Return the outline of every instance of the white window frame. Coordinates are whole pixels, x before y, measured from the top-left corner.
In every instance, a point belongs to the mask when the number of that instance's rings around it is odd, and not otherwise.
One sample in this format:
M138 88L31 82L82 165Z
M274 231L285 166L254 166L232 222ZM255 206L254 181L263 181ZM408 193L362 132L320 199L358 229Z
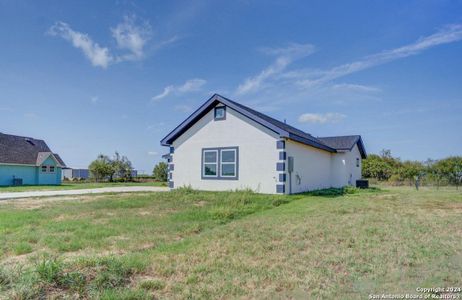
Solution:
M220 149L220 177L229 178L235 178L237 175L237 149L233 148L229 148L231 149ZM234 162L223 162L223 157L222 152L227 152L225 151L231 152L231 150L234 154ZM223 175L223 170L222 166L224 165L234 165L234 175Z
M217 178L219 174L220 170L219 169L219 150L217 149L204 149L202 152L203 157L202 158L202 172L203 172L202 176L206 178ZM206 170L205 165L207 164L215 164L216 166L216 175L206 175L205 172ZM216 153L216 159L215 163L211 162L207 162L205 161L205 157L206 153L210 153L208 152L212 152Z
M215 121L226 120L226 106L216 106L214 109L214 119ZM217 117L217 110L223 110L223 116L219 117Z

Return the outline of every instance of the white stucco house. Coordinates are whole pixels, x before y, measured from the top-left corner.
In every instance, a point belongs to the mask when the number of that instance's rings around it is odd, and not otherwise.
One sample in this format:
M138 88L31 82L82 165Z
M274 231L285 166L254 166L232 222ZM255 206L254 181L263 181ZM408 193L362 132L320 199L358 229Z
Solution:
M166 155L169 165L169 187L173 189L184 186L190 186L195 189L217 191L243 189L250 189L260 193L277 194L299 193L311 190L352 185L361 177L361 162L367 155L360 135L327 137L316 137L224 97L215 94L165 137L161 141L161 145L170 147L170 153Z

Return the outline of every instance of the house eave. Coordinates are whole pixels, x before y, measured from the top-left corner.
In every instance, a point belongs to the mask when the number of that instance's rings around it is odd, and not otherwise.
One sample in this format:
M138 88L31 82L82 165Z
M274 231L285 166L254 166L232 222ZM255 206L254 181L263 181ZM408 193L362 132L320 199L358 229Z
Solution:
M286 137L289 138L289 133L286 131L273 125L257 116L254 115L242 109L230 102L225 98L217 94L215 94L201 106L195 111L186 119L166 136L161 140L161 146L171 146L174 141L193 125L196 121L202 117L212 109L217 103L222 103L231 109L238 112L243 115L265 127L278 134L282 138Z

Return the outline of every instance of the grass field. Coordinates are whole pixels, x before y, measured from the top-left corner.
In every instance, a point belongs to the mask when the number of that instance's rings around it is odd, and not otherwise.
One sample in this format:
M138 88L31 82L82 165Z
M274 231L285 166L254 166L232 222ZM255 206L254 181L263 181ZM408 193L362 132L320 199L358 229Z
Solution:
M331 194L280 196L259 195L248 192L228 192L218 193L184 190L167 193L151 193L87 196L76 197L71 201L58 198L29 199L0 204L0 299L34 299L42 297L121 299L182 298L294 298L365 299L371 293L397 293L414 292L417 287L462 286L462 193L452 189L415 191L409 188L384 188L357 192Z
M164 182L102 182L100 183L92 182L76 183L70 182L64 182L60 185L35 185L13 186L0 186L0 193L5 192L19 192L34 191L57 190L65 190L86 189L101 188L105 187L128 186L164 186L168 185Z

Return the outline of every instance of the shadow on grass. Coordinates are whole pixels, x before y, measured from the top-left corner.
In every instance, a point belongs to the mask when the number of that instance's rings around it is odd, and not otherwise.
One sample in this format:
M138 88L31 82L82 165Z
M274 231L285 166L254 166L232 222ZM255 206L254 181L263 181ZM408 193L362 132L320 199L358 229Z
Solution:
M382 190L380 188L374 187L370 187L366 189L360 189L355 187L345 186L347 187L337 188L332 188L316 190L308 192L303 193L300 195L314 196L325 197L329 198L340 197L346 195L356 194L373 193L381 192Z

